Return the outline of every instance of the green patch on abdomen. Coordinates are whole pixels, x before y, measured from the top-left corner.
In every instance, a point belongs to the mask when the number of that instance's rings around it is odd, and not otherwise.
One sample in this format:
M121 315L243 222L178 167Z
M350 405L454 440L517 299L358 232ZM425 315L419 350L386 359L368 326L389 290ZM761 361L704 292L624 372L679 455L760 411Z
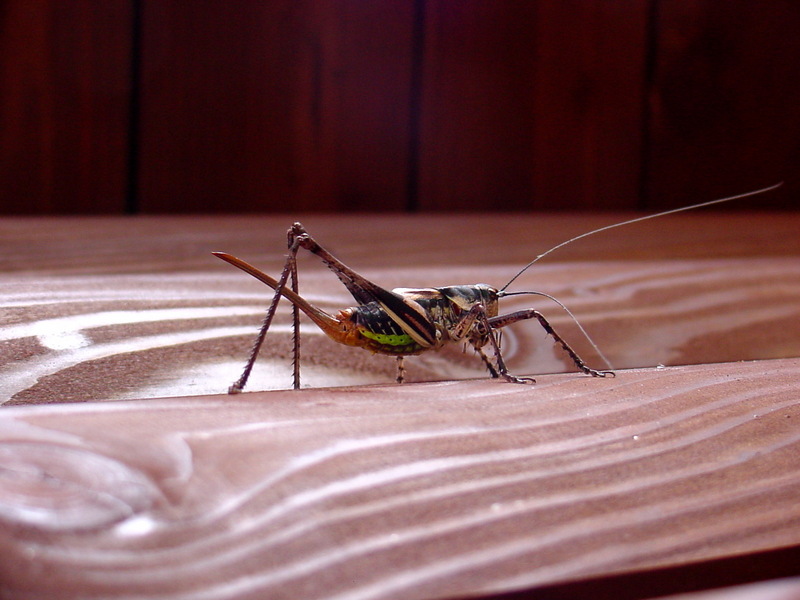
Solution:
M382 345L391 346L406 346L415 344L414 340L407 334L386 334L376 333L362 328L361 334L366 337L373 340Z

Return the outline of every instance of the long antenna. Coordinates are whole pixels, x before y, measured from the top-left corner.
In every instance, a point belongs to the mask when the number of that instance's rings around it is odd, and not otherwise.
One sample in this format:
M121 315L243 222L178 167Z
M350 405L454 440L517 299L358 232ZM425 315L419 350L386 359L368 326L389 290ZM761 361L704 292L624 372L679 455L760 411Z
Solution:
M538 255L513 276L499 291L503 291L529 268L541 259L555 251L569 244L578 240L610 229L660 217L676 213L713 205L753 196L774 190L783 185L783 181L779 183L753 191L706 202L669 210L662 212L639 217L629 220L605 226L599 228L576 236L561 243Z

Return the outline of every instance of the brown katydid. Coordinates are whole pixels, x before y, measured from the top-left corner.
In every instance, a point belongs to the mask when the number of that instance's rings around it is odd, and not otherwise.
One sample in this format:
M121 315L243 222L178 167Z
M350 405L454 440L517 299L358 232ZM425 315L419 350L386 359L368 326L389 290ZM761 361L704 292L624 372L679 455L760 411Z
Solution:
M536 257L521 269L501 289L484 284L459 285L435 288L399 288L389 291L370 281L346 265L317 243L300 223L295 223L287 232L289 252L280 278L276 280L250 264L225 252L212 252L215 256L241 269L273 289L274 294L241 377L228 389L229 393L241 393L246 383L282 296L292 303L293 343L293 388L300 388L299 351L299 311L303 311L326 335L339 343L397 357L398 365L397 383L403 383L405 372L402 358L440 348L451 342L467 341L482 359L492 377L515 383L533 383L534 378L513 376L507 369L500 350L499 329L524 320L536 319L569 356L580 371L595 377L614 376L614 371L591 369L561 336L557 334L544 316L534 309L519 310L505 315L499 315L499 301L502 297L527 294L543 296L557 303L574 319L573 315L560 301L543 292L506 290L520 275L545 256L574 241L613 228L667 215L764 193L783 185L779 183L759 190L644 216L605 226L568 239ZM298 293L296 255L302 247L320 258L336 275L359 305L343 309L335 317L311 304ZM487 345L492 350L494 362L483 350ZM582 334L589 337L578 322Z

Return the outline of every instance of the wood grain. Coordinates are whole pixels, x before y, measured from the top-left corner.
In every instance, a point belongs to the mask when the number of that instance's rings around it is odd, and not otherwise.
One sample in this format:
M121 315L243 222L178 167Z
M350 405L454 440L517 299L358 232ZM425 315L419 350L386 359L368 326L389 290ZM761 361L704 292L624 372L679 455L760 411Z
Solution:
M647 597L648 590L686 591L743 582L741 567L683 581L690 565L800 546L799 470L800 278L797 215L707 215L642 224L621 235L591 237L534 268L516 286L545 290L568 304L619 371L613 380L577 375L536 325L516 325L503 340L512 370L538 377L535 387L488 380L476 358L457 349L408 362L414 384L392 385L394 361L333 345L304 327L303 377L311 389L262 391L232 397L221 394L238 372L267 297L264 287L206 254L227 249L275 273L281 263L288 220L271 218L17 219L0 222L1 394L7 405L0 412L0 580L6 597L443 598L560 589L596 578L610 579L614 597ZM531 255L606 218L537 217L303 218L310 231L351 265L386 286L507 280ZM289 386L287 315L282 311L251 389ZM349 302L333 276L313 260L302 260L302 293L331 311ZM569 321L544 304L557 327L593 363L597 362ZM796 574L796 559L779 570L757 569L752 579ZM673 569L670 587L647 587L660 569ZM516 297L506 309L530 304Z
M800 534L798 455L800 439L797 387L800 359L626 371L609 381L569 375L541 376L536 387L477 381L257 393L235 398L221 396L14 409L2 412L4 480L0 509L5 589L30 596L58 593L60 597L131 596L185 597L202 592L205 597L430 598L508 590L629 569L642 569L798 543Z
M22 273L1 276L6 302L3 333L6 361L0 386L3 399L11 403L51 402L222 393L237 376L270 294L264 286L210 256L210 250L228 250L275 274L282 266L287 219L149 218L64 221L8 221L2 233L6 247L0 269ZM589 238L557 253L570 262L542 262L516 282L513 288L543 290L567 304L616 368L800 356L800 339L795 331L800 303L800 268L796 221L779 216L730 215L641 223L625 234ZM586 228L613 221L612 217L574 218L542 215L509 219L497 217L356 218L306 218L307 228L348 263L386 287L485 282L501 285L534 254ZM305 382L311 386L390 382L394 376L394 360L329 343L314 327L305 326ZM528 322L507 330L504 351L514 372L530 374L573 370L567 358L546 339L538 326ZM455 347L407 360L411 380L478 378L486 376L479 360ZM251 390L289 386L288 312L281 310L273 342L266 349ZM325 309L334 311L353 302L339 283L319 262L303 257L302 291ZM533 306L541 308L570 343L594 365L603 364L566 314L553 304L532 296L505 299L504 311ZM677 261L655 260L657 254L705 257Z

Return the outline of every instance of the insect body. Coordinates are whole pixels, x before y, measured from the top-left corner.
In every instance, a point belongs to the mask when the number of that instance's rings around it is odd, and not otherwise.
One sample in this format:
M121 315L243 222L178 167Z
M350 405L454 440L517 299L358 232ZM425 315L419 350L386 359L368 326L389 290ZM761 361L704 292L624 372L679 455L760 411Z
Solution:
M264 336L270 325L280 294L306 314L324 333L336 342L398 357L398 383L404 380L403 357L437 349L448 343L466 341L477 351L493 377L501 377L512 382L533 382L530 378L515 377L508 372L499 349L496 331L500 328L524 319L537 318L562 346L581 370L595 376L607 376L612 372L590 369L552 328L543 315L532 309L498 317L499 300L505 293L485 284L413 289L399 288L389 291L371 282L348 267L316 243L298 222L289 230L290 252L282 278L278 281L247 263L226 253L214 252L217 256L250 274L274 289L276 293L243 375L230 389L231 394L242 390ZM294 270L296 251L303 246L320 257L339 277L359 305L343 309L335 317L311 304L286 285L287 276ZM494 364L482 349L489 344L496 358ZM299 387L299 367L295 358L295 388Z
M340 343L398 357L398 384L404 381L403 357L440 348L449 343L466 341L474 348L493 377L516 383L531 383L533 378L515 376L509 373L499 348L499 329L523 320L536 319L566 352L580 371L596 377L614 376L613 371L591 369L556 332L542 314L532 308L503 315L499 315L499 299L505 296L528 294L542 295L555 301L571 315L565 306L552 297L541 292L506 292L506 288L533 264L551 252L573 241L611 228L673 213L727 201L772 190L781 184L757 191L629 220L591 231L566 241L538 256L519 271L506 285L499 289L485 284L462 285L436 288L399 288L389 291L370 281L340 261L316 242L300 223L295 223L287 232L289 253L279 281L246 262L224 252L213 252L215 256L243 270L272 288L275 292L242 375L229 389L229 393L238 393L244 388L281 297L288 299L293 305L293 385L296 390L300 385L299 362L299 310L303 311L327 336ZM358 303L331 315L311 304L298 294L296 256L300 248L304 248L317 256L333 271ZM492 352L492 359L483 350L488 346Z

